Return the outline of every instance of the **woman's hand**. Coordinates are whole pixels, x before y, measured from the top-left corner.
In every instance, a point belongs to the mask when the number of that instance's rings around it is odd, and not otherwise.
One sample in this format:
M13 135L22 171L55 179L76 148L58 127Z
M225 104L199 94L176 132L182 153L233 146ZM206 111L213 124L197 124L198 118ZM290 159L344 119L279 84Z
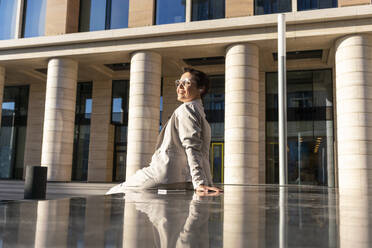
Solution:
M220 194L224 191L222 189L215 187L210 186L200 185L195 190L197 194L197 195L202 196L215 196Z

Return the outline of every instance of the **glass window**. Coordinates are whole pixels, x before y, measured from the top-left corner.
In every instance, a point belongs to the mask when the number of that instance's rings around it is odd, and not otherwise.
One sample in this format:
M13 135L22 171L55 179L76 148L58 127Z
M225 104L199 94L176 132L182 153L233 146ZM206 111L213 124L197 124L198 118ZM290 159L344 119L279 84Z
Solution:
M105 29L106 17L106 0L81 0L80 5L80 31L90 31L103 30Z
M92 110L92 83L88 82L89 83L78 83L77 90L76 108L75 121L74 144L73 164L72 173L72 180L85 181L87 180L88 167L89 153L90 131L90 122Z
M115 135L114 156L113 177L113 181L125 181L126 169L127 135L128 116L129 94L129 80L113 80L112 85L112 111L111 120L114 125L115 123Z
M288 184L300 184L330 186L334 186L333 140L333 98L332 75L331 70L316 70L312 71L293 71L287 73L287 90L288 150ZM278 104L277 81L277 73L266 73L266 152L267 156L266 165L266 179L267 183L278 183L279 174L278 121Z
M127 125L128 121L128 115L129 93L129 81L127 80L114 80L112 83L112 105L111 122L114 124Z
M46 4L46 0L25 0L24 7L24 12L23 33L23 37L31 37L40 36L44 35L45 25Z
M225 0L192 0L192 21L195 21L206 20L224 18L225 16Z
M127 28L128 26L129 3L129 0L112 0L111 7L110 26L109 24L110 29Z
M15 35L16 26L17 7L18 1L14 0L11 1L7 0L9 1L4 0L6 1L0 1L0 21L1 25L0 34L0 40L2 40L16 38Z
M157 0L156 3L156 25L163 24L176 23L181 22L185 22L186 0Z
M29 88L28 86L18 86L16 87L13 86L4 88L4 97L2 105L2 119L0 133L0 178L13 179L22 179L23 174L25 143L26 136L27 116Z
M297 0L297 5L298 11L315 9L332 8L334 8L338 6L337 0Z
M109 29L125 28L128 27L128 20L129 0L81 0L80 5L80 18L79 31L81 32L102 30Z
M292 0L255 0L255 15L269 14L276 13L291 12L292 8L291 4Z

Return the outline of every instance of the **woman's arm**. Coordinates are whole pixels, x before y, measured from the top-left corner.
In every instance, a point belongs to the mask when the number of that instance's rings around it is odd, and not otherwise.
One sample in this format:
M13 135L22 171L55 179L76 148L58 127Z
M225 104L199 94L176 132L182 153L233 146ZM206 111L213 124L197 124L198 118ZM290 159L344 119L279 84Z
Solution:
M193 105L189 104L185 104L184 106L178 114L178 127L179 137L186 154L191 176L194 189L196 189L201 185L207 185L208 183L206 176L201 164L202 160L202 155L201 151L203 143L201 136L202 129L201 126L201 117Z

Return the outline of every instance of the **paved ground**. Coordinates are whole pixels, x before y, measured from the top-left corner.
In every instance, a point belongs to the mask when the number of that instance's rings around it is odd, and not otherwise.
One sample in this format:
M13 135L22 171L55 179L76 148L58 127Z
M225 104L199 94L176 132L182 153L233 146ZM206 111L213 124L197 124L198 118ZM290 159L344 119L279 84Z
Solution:
M303 247L372 247L371 232L372 214L369 194L360 195L340 194L333 189L313 187L241 186L225 185L223 194L216 196L198 196L192 191L171 192L164 195L154 191L135 191L109 196L89 196L40 201L0 201L0 247L156 247Z
M115 183L84 183L70 182L66 183L60 182L47 182L47 190L46 199L54 199L70 197L80 196L99 195L103 195L111 187L115 185ZM18 180L0 180L0 200L22 200L24 196L24 181Z

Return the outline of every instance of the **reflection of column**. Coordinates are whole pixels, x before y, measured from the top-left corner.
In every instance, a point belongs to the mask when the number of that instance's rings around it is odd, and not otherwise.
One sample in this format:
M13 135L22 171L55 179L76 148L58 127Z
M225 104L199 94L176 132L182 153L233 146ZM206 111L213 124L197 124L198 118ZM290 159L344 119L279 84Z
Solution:
M334 162L333 164L334 159L333 146L333 120L329 120L327 117L326 122L326 135L327 141L326 139L327 149L327 168L328 186L331 187L335 187ZM328 114L328 109L333 110L332 106L333 106L332 102L327 99L326 100L326 110Z
M70 181L71 177L73 148L73 138L74 132L75 110L78 63L70 59L58 58L49 60L48 68L46 96L43 134L42 155L41 160L42 166L48 166L48 180L59 181Z
M69 221L70 199L63 199L65 200L51 201L38 201L37 214L37 218L35 236L35 247L51 247L55 246L62 247L67 247Z
M107 182L112 180L113 167L114 133L114 126L110 124L111 116L111 101L112 81L93 81L92 104L91 125L90 130L89 154L88 173L88 181L92 182L94 181Z
M0 67L0 125L1 127L2 108L3 96L4 92L5 76L5 69L4 67Z
M27 119L26 140L24 158L24 167L28 165L41 165L41 151L42 147L43 127L44 116L45 102L45 97L46 87L45 83L40 83L36 84L30 84L29 96L28 109ZM24 171L24 177L25 175L25 169Z
M128 135L127 166L126 175L129 176L135 173L139 169L149 164L152 154L154 150L159 129L160 98L161 80L161 56L156 53L147 51L145 52L137 52L133 54L131 59L130 82L129 112Z
M223 231L223 247L262 247L265 245L260 243L260 241L265 241L265 239L259 236L263 230L265 221L264 216L264 208L259 209L262 203L259 201L264 198L264 191L249 191L245 188L229 186L224 186L224 202L223 206L224 210Z
M288 246L287 235L287 213L288 195L287 188L283 187L279 187L279 248L283 248Z
M35 200L34 202L25 204L18 204L10 207L14 209L17 205L19 208L19 212L16 216L21 216L21 220L17 229L18 232L16 236L17 238L17 245L21 247L32 247L32 243L33 245L35 241L35 235L37 219L37 212L38 204ZM6 247L6 245L3 246ZM26 221L23 220L28 220ZM14 247L14 242L13 245Z
M259 177L258 167L259 147L259 129L258 125L259 109L258 82L259 78L258 63L258 46L251 44L231 45L227 50L226 59L225 114L225 183L250 183L257 184Z
M328 189L328 195L327 193L328 199L328 206L331 206L331 207L328 208L328 214L329 218L328 223L328 234L329 238L328 243L328 247L337 247L338 233L338 226L336 221L338 217L337 214L337 208L332 206L336 206L337 202L336 201L335 193L336 189Z
M148 218L145 214L140 212L136 210L135 202L130 202L126 200L125 203L124 215L123 240L123 247L148 247L149 245L154 243L153 236L153 231L150 223Z
M85 226L84 235L84 247L105 247L105 230L107 230L107 225L110 224L110 207L109 201L105 201L102 197L90 197L86 198L85 219L84 228ZM95 233L94 237L92 237L92 233Z
M337 113L337 134L338 156L338 170L340 198L340 243L341 247L362 246L368 247L368 243L371 241L370 232L370 209L371 199L369 191L371 190L372 182L372 79L372 36L365 34L359 34L357 35L347 36L338 40L336 44L336 91Z

